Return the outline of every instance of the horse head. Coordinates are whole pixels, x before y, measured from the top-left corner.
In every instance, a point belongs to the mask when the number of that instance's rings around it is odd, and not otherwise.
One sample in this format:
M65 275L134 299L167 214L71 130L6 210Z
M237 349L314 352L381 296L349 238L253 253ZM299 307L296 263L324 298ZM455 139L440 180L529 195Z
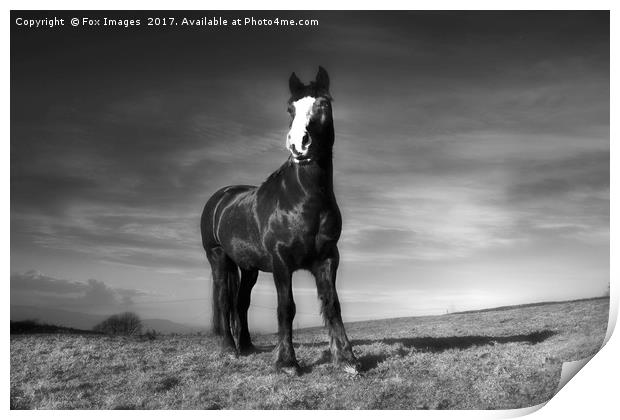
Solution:
M288 102L288 112L290 116L290 122L286 142L286 146L296 163L303 163L317 160L326 155L331 156L331 150L334 139L334 132L332 110L331 104L332 100L329 90L329 76L323 67L320 66L314 81L306 85L300 81L296 74L292 73L289 79L289 87L291 96Z

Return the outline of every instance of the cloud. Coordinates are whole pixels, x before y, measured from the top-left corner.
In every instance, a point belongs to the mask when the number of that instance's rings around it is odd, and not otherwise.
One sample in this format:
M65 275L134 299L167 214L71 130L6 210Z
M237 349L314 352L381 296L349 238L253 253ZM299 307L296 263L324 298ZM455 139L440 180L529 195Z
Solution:
M259 184L285 160L287 77L295 70L306 81L315 74L319 62L330 71L335 114L335 193L343 214L344 229L340 243L343 267L365 265L354 280L359 284L371 284L370 264L393 268L390 284L409 282L411 267L435 263L439 268L420 282L448 276L450 266L475 259L482 268L494 264L491 255L507 253L506 272L527 264L528 252L549 249L566 251L567 243L603 249L609 242L609 36L608 13L500 13L330 13L316 12L322 25L310 31L240 31L227 33L225 44L204 32L158 34L142 32L119 42L121 34L72 36L58 32L48 38L16 36L11 106L11 255L24 271L35 255L45 262L41 270L70 273L76 265L98 266L98 273L113 272L128 282L123 290L99 281L79 282L34 276L11 279L12 296L35 295L39 302L129 304L140 299L132 290L150 289L155 277L172 290L185 281L208 272L198 228L201 208L212 193L226 184ZM56 63L40 73L41 59ZM559 256L548 268L567 264ZM565 259L578 263L571 253L564 252ZM588 277L590 268L573 270ZM98 55L80 54L96 47ZM442 288L457 288L458 279ZM599 262L594 252L586 258Z
M12 273L10 279L10 286L11 290L20 290L36 292L63 294L77 294L82 293L87 289L87 285L83 283L54 278L46 276L39 272L34 270L31 270L24 273Z
M15 305L36 303L41 306L65 308L69 307L95 309L123 308L132 305L134 297L147 296L146 292L135 289L114 288L99 280L90 279L86 282L71 281L63 279L57 279L43 274L37 271L32 270L24 273L15 273L11 274L10 288L11 292L11 304Z
M94 305L105 305L116 304L120 302L117 298L117 293L111 288L107 286L104 282L92 279L89 279L87 283L88 287L85 292L81 299L86 303Z
M556 199L574 192L596 193L608 191L610 178L610 155L609 150L593 150L574 154L570 156L551 159L541 159L524 162L517 168L518 172L519 182L511 185L508 191L509 199L514 201L546 198L551 199Z

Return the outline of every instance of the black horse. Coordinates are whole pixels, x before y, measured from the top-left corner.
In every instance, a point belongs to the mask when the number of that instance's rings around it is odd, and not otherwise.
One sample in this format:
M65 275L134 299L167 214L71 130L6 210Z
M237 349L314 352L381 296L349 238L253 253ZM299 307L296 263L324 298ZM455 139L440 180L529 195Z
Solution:
M275 367L289 373L300 373L292 342L292 327L295 310L292 288L292 273L300 269L309 270L315 277L323 318L329 330L332 361L351 373L356 373L359 367L344 329L335 283L339 259L337 243L341 233L342 220L333 190L333 175L332 152L334 141L334 131L328 73L320 66L315 81L305 86L293 72L289 80L291 97L288 102L290 121L286 145L291 154L286 162L259 186L237 185L225 187L216 192L205 205L201 220L202 241L213 274L213 331L222 337L222 351L234 353L249 353L255 350L249 334L247 318L251 291L256 282L259 270L273 273L278 299L277 313L279 341L275 351Z

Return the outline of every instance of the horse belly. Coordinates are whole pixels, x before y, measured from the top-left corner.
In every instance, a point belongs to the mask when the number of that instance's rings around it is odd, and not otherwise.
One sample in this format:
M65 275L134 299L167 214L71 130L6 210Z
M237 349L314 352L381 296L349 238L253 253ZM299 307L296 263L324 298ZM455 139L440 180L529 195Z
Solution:
M231 209L230 213L225 215L221 222L220 230L227 230L227 235L220 235L220 242L225 252L240 268L248 270L253 269L259 269L264 271L270 267L270 263L260 241L258 229L252 218L248 217L245 211L241 209Z
M248 241L240 237L232 237L228 246L225 247L225 251L230 257L240 268L248 270L257 269L264 271L269 268L266 263L266 259L261 249L252 241Z

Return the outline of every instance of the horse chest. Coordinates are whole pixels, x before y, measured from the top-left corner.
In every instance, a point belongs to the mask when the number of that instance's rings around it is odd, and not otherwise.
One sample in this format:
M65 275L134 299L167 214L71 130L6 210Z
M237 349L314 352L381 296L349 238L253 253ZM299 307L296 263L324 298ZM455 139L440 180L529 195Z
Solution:
M313 212L305 210L302 206L297 206L291 209L277 209L269 220L268 226L268 237L278 238L278 242L283 243L297 241L304 241L317 233L319 229L319 220L318 215Z
M340 234L340 214L336 209L306 206L299 206L289 211L276 212L269 226L269 231L266 236L268 248L274 252L288 254L298 265L302 266L306 260L322 253L322 248L328 243L337 241Z

